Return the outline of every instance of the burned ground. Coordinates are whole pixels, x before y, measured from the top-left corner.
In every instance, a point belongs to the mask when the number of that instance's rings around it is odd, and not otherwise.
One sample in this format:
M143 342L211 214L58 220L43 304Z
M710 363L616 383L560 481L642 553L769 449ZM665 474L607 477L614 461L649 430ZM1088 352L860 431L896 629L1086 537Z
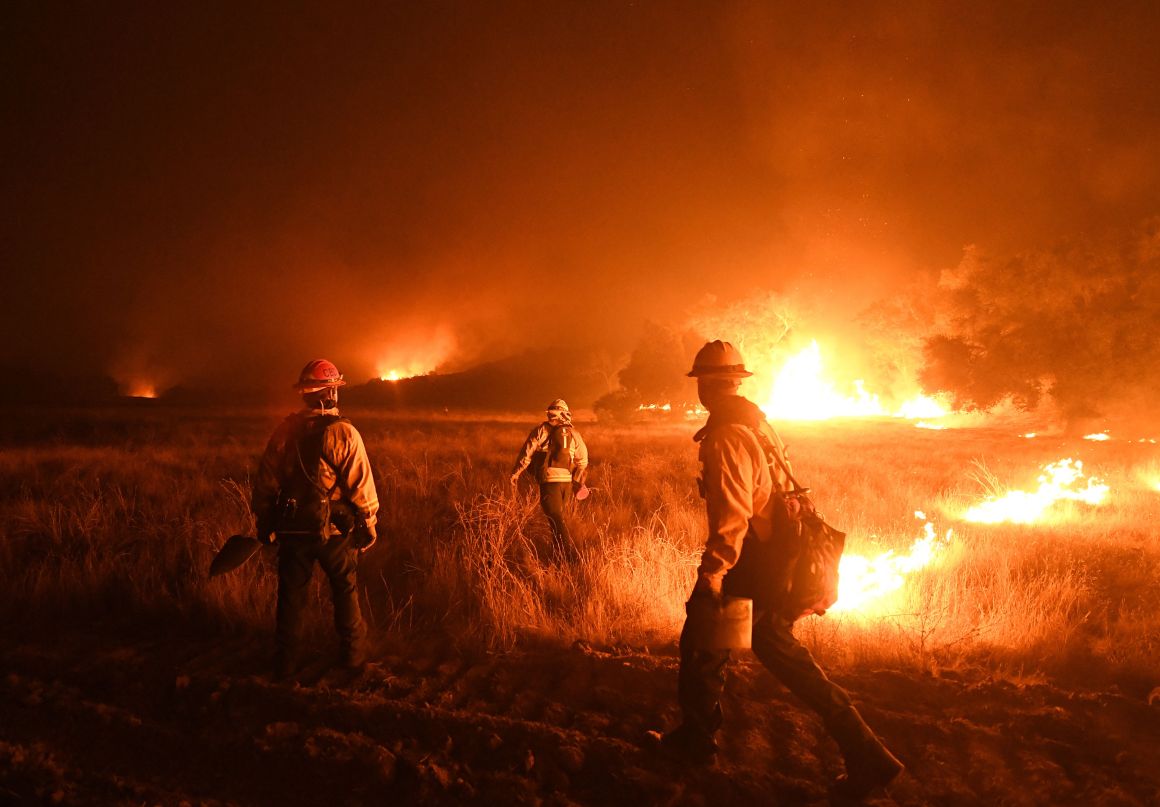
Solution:
M272 557L264 555L227 579L207 580L204 569L223 536L248 529L243 498L248 469L276 415L135 414L85 419L41 413L3 436L3 676L0 680L0 799L17 804L382 804L386 803L711 804L822 804L842 761L818 723L745 652L730 670L721 760L713 769L687 769L660 754L655 734L677 723L675 631L704 526L692 486L691 429L681 424L644 430L580 425L594 450L594 497L577 515L581 557L570 564L552 556L533 497L502 492L503 472L528 425L516 420L354 416L367 438L384 502L385 540L364 559L364 601L372 621L373 662L358 676L334 669L327 597L320 587L309 637L315 660L294 681L271 681ZM881 423L785 428L794 456L831 518L851 530L852 553L909 544L916 504L959 534L938 565L915 574L897 608L866 621L839 614L804 621L799 632L909 769L880 804L1152 804L1160 797L1160 774L1152 763L1160 735L1156 621L1155 448L1151 445L1037 443L995 431L932 433ZM1062 451L1079 454L1112 487L1112 499L1097 513L1071 507L1048 525L976 527L953 520L957 509L982 493L971 475L975 460L1013 483Z

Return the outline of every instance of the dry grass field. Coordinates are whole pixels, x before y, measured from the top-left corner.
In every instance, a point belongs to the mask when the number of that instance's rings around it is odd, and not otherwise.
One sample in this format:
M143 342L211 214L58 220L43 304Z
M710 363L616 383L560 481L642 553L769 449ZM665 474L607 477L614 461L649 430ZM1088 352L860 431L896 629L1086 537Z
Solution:
M1020 770L967 786L942 769L921 784L919 756L938 759L938 732L908 747L905 718L888 718L892 693L904 699L942 687L1014 687L1068 698L1080 692L1109 692L1154 731L1160 674L1160 490L1160 447L1147 443L1044 437L1029 440L1006 428L929 431L892 421L781 424L794 466L829 521L850 533L846 552L871 557L891 549L904 554L922 533L921 510L940 537L953 530L927 566L910 574L899 592L860 608L802 621L798 630L819 658L864 701L873 699L917 781L897 803L973 803L1024 786ZM509 675L548 692L582 668L601 682L566 722L590 760L558 779L526 764L531 790L496 790L498 780L466 775L456 753L446 751L450 781L414 762L410 781L386 775L410 799L463 801L503 796L523 803L553 794L586 803L603 800L593 736L625 744L616 759L632 758L646 729L672 724L675 641L704 533L691 424L623 426L578 423L592 453L592 496L574 511L579 558L569 560L554 548L531 488L511 491L506 472L535 417L350 413L367 442L382 501L380 542L363 558L361 574L377 664L355 690L367 694L446 675L447 664L490 670L491 696L444 682L416 702L456 701L454 712L519 714L492 679ZM10 637L8 695L20 701L31 681L116 679L107 648L120 647L144 670L162 665L181 693L227 678L265 709L254 730L271 731L281 690L260 681L270 654L275 579L270 551L226 578L207 579L208 561L229 534L251 532L247 488L256 457L281 413L182 411L141 406L109 412L11 412L0 431L0 617ZM32 728L0 738L0 789L31 800L58 791L65 803L156 801L263 803L242 786L218 783L215 798L187 784L167 790L145 778L87 779L63 761L69 746L45 751ZM1111 487L1103 506L1062 503L1034 525L981 525L962 521L966 508L1005 487L1032 488L1040 465L1074 457ZM738 776L753 767L753 746L742 749L728 778L742 800L781 786L795 804L820 798L805 782L832 764L834 751L819 752L808 744L789 756L807 768ZM1110 792L1124 803L1148 803L1155 778L1124 784L1118 763L1092 762L1050 798L1058 804ZM792 732L812 737L809 723L749 660L740 663L736 696L781 703ZM713 790L719 783L703 779L686 791L647 779L613 791L626 799L667 800ZM322 658L330 651L328 594L318 580L310 640ZM582 727L575 715L601 711L624 714L618 729ZM298 690L322 699L334 684L321 673ZM768 716L745 729L765 738L778 721ZM403 766L409 751L382 741L377 746ZM535 725L562 726L545 705ZM356 790L349 803L376 803L369 791ZM486 731L510 742L497 717Z

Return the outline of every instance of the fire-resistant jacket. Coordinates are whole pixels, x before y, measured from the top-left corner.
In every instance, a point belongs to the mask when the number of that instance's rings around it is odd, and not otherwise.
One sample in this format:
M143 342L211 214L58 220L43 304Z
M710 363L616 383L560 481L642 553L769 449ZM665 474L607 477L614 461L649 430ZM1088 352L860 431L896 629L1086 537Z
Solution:
M708 535L698 572L697 587L720 591L724 576L738 561L744 542L750 540L765 542L774 540L770 501L775 493L789 490L789 481L784 471L778 466L771 467L753 428L759 429L785 460L784 445L775 430L762 418L751 425L727 422L715 426L712 418L700 443L699 458L702 465L702 484L708 519ZM750 402L737 398L755 409Z
M539 482L568 482L578 477L588 464L588 450L580 434L575 428L568 424L569 435L568 446L572 469L549 467L546 461L540 465ZM548 421L544 421L531 431L520 452L512 471L513 476L520 474L528 467L537 451L547 453L553 425Z
M306 469L322 489L331 491L330 500L346 502L374 533L379 502L370 464L361 435L349 421L337 420L323 432L321 455L316 469ZM253 487L251 507L259 524L273 523L276 513L278 495L284 482L277 476L281 458L297 435L301 417L338 416L338 409L307 409L287 417L274 432L264 451Z

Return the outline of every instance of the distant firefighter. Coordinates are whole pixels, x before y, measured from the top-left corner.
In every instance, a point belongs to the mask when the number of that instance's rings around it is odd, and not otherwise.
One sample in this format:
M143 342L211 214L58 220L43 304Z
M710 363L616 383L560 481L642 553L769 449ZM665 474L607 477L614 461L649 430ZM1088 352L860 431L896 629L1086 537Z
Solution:
M846 692L828 678L793 633L794 622L801 614L788 604L794 554L793 507L786 504L792 478L781 439L756 405L739 395L740 380L750 375L739 352L728 342L708 342L696 355L690 376L696 378L699 398L710 414L706 426L696 434L702 471L701 485L708 518L708 536L691 596L686 605L687 617L681 637L678 694L684 723L662 737L663 746L686 762L710 763L718 751L715 735L722 723L721 698L731 651L705 638L715 625L724 624L734 596L753 599L752 648L759 660L795 695L819 714L844 756L847 773L834 784L838 796L860 799L891 782L904 768L865 723Z
M576 548L569 533L566 511L573 499L574 487L581 488L587 476L588 450L580 434L573 425L569 407L563 399L556 399L547 407L547 420L535 427L528 436L513 468L510 481L515 486L526 469L531 468L539 483L541 507L550 524L554 540L559 550L570 556L575 556Z
M297 672L301 622L316 561L329 578L336 630L340 640L341 664L354 670L364 666L366 655L366 627L360 611L357 589L358 557L375 543L379 503L364 443L356 428L338 413L338 388L346 384L335 365L324 359L307 363L294 387L301 393L305 408L288 416L274 432L261 459L253 489L251 506L256 519L258 539L278 546L278 576L275 675L288 677Z

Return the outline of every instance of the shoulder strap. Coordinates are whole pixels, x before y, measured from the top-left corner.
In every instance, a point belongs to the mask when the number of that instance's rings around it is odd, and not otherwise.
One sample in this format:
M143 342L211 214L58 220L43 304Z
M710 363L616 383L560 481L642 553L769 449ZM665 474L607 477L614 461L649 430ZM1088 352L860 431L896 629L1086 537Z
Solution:
M326 498L338 487L337 470L331 462L324 455L322 451L322 442L325 432L333 425L341 421L349 422L346 418L336 415L322 415L312 418L306 418L301 429L294 441L294 446L298 465L307 480ZM308 468L302 454L302 445L304 440L309 437L318 439L318 459L327 464L336 475L335 484L329 488L325 488L320 484L316 475Z
M758 426L749 426L771 465L776 464L785 475L791 484L794 492L807 492L808 488L803 487L795 478L789 468L787 463L778 448Z

